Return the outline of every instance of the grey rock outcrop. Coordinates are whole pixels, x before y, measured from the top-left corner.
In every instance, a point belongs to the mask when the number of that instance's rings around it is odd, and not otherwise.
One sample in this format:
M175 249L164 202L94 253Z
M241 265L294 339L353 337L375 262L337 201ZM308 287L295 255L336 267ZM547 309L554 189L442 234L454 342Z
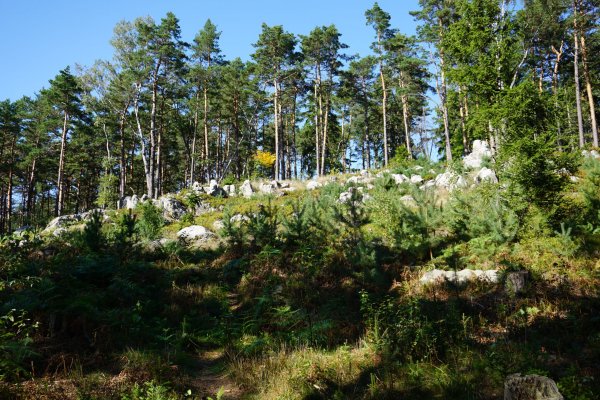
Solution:
M225 185L223 186L223 190L226 192L228 196L233 197L236 195L236 189L235 185L231 184L232 185Z
M81 214L74 214L72 215L65 215L57 217L50 221L46 227L43 231L43 233L48 233L59 228L65 228L66 226L74 224L82 221Z
M600 153L596 150L592 150L590 151L586 150L582 150L582 155L585 157L589 158L600 159Z
M319 182L315 180L312 180L307 183L306 188L308 190L314 190L322 187L322 184Z
M479 183L484 182L498 183L498 179L495 172L492 170L486 167L484 167L479 171L475 177L475 181Z
M203 188L199 182L195 181L192 186L191 190L197 194L203 193L204 192Z
M232 223L236 223L249 222L250 220L251 219L247 216L242 214L235 214L230 218L230 222Z
M187 211L186 207L177 199L170 195L166 195L161 197L155 201L155 205L163 210L163 216L166 218L176 220L180 219Z
M240 187L240 193L243 197L248 198L249 198L254 194L254 190L249 180L245 180L241 186Z
M449 282L461 285L470 282L478 281L492 283L498 283L500 278L498 270L475 270L465 269L457 271L447 271L439 269L434 269L434 270L426 272L420 279L421 284L425 285Z
M411 183L415 184L419 184L423 182L423 177L422 179L421 175L411 175L410 180Z
M482 161L486 158L491 158L492 154L488 145L487 141L475 140L472 146L472 152L468 155L464 157L463 161L463 165L468 168L477 169L481 167Z
M564 400L564 397L560 393L556 384L552 379L543 376L535 375L530 375L512 374L507 377L504 384L504 400Z
M506 273L506 278L505 285L507 292L514 295L522 293L526 291L526 287L527 279L529 275L528 271L514 271Z
M225 226L224 221L220 219L213 221L212 227L214 230L214 231L218 232L222 230Z
M199 225L193 225L182 229L177 233L177 237L181 240L187 243L196 242L203 242L215 236L213 232L210 231L204 227Z
M119 208L131 209L135 209L135 208L140 201L137 195L133 195L131 196L127 196L121 199L119 203Z
M410 180L406 175L402 174L392 174L391 176L394 180L397 185L410 181Z

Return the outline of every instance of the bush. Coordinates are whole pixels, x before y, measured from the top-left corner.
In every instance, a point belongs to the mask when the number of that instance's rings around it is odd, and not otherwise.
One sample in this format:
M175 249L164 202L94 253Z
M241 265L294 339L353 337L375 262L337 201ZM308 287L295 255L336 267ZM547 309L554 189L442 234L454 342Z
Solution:
M156 239L159 235L161 229L164 223L164 219L161 210L155 206L150 202L143 202L138 204L137 208L140 216L136 224L136 228L141 237L150 240Z
M82 233L82 237L85 245L89 250L93 252L97 252L101 249L102 245L105 241L105 239L101 231L102 227L102 214L96 210L95 210L90 213L90 218L85 225Z
M30 347L32 341L31 336L37 327L37 323L32 323L24 311L18 311L13 309L0 317L0 380L20 378L28 374L25 364L26 359L36 355Z
M366 326L368 339L386 354L397 357L406 361L418 361L436 359L440 359L450 344L458 339L464 330L461 330L461 322L455 307L448 308L447 304L427 303L416 298L412 298L402 303L398 303L394 298L386 297L380 301L374 301L364 290L361 294L361 310Z

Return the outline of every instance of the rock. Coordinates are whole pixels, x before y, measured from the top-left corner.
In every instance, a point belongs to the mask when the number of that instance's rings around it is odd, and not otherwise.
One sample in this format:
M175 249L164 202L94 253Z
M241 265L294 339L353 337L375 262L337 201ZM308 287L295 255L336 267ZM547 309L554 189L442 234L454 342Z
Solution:
M249 222L250 220L251 219L247 216L242 214L236 214L230 218L230 222L233 223Z
M364 169L360 171L360 175L363 177L370 177L371 175L369 171Z
M498 270L477 270L465 269L457 271L448 271L437 269L426 272L420 279L421 284L433 284L437 283L450 282L461 285L471 282L477 281L491 283L498 283Z
M571 182L576 183L580 181L580 178L576 176L570 176L569 178Z
M420 171L424 169L422 166L417 165L417 167L416 165L413 169L416 171Z
M339 199L338 201L341 203L346 203L351 200L352 196L352 192L350 191L346 191L348 192L343 192L340 194Z
M446 281L446 271L438 269L434 269L434 270L426 272L420 279L419 281L424 285L428 284L441 283Z
M498 179L494 171L486 167L483 167L477 174L475 178L475 181L479 183L486 181L493 183L498 183Z
M208 213L218 211L208 203L206 202L201 202L195 206L194 213L195 216L200 216Z
M209 186L203 188L204 191L211 196L216 197L225 197L225 199L228 195L227 193L223 188L219 187L217 180L211 179L209 183Z
M263 183L259 185L259 192L263 193L264 194L274 194L276 190L278 188L271 183Z
M528 271L516 271L512 272L508 272L506 275L505 287L508 292L514 295L520 294L525 292L526 288L526 283L528 275Z
M423 182L423 178L419 175L412 175L410 179L410 182L414 184L419 184Z
M358 193L355 198L355 206L362 202L363 203L372 199L373 198L369 194L364 192L364 187L350 187L346 192L342 192L339 197L338 202L344 204L349 202L352 200L354 192Z
M314 190L322 187L322 184L319 182L315 180L312 180L307 183L306 188L308 190Z
M458 188L462 188L467 187L468 183L466 179L464 177L460 176L459 176L457 180L454 184L450 186L450 191L454 190Z
M214 233L208 230L204 227L199 225L193 225L182 229L177 233L177 237L181 240L188 243L191 242L203 242L215 236Z
M132 195L134 196L127 196L121 199L120 203L119 208L131 209L135 209L135 208L139 202L139 199L137 195Z
M361 178L357 176L353 176L353 177L348 178L346 182L348 185L348 183L357 184L361 181Z
M487 141L475 140L472 146L472 152L468 155L464 157L463 161L463 165L466 167L476 169L480 168L482 162L484 158L491 158L492 154L489 148Z
M60 227L56 229L52 232L52 235L56 237L60 237L67 233L68 231L67 229L63 227Z
M436 176L435 180L434 180L436 187L441 188L449 189L451 185L455 182L456 178L456 174L450 171L447 171L443 173Z
M361 170L361 175L359 176L355 176L348 178L346 182L347 184L349 183L357 185L358 184L368 184L373 182L375 178L371 177L370 173L363 174Z
M556 384L552 379L537 375L530 375L512 374L507 377L504 384L504 400L564 400L564 397L560 393Z
M168 244L175 243L175 241L171 239L166 238L162 238L160 239L154 240L146 243L143 247L145 251L152 253L160 251L165 248Z
M214 221L212 225L213 228L216 232L221 231L224 227L225 226L223 220L219 220L221 219Z
M254 193L254 191L251 185L249 180L245 180L241 186L240 189L240 194L241 194L246 198L250 198Z
M149 197L147 194L143 194L141 198L140 197L140 202L145 202L151 199Z
M58 228L63 228L67 226L81 221L81 217L78 213L73 215L65 215L57 217L50 221L49 223L43 231L43 233L47 233Z
M80 216L81 220L86 221L87 221L91 220L92 216L94 213L98 213L100 216L102 221L108 220L108 216L106 215L104 210L100 209L93 209L91 210L90 210L80 214Z
M232 197L236 195L236 189L235 185L231 184L232 185L225 185L224 184L223 189L227 194L227 196L231 196Z
M430 180L426 182L421 186L420 187L421 190L425 190L436 187L435 181L434 180Z
M156 205L163 210L163 214L165 218L176 220L180 219L187 211L186 207L179 200L169 195L160 197L156 202Z
M481 272L483 273L479 276L479 280L486 282L493 283L498 283L500 279L500 275L498 270L486 270Z
M199 182L195 181L192 185L191 190L197 194L203 193L204 192L203 188Z
M398 185L409 181L409 179L406 175L402 174L392 174L391 176Z
M590 151L586 150L582 150L582 155L587 158L589 158L600 159L600 153L596 150L592 150Z
M13 237L20 238L26 235L27 235L28 232L32 232L34 229L32 226L26 225L18 228L13 231L12 234Z

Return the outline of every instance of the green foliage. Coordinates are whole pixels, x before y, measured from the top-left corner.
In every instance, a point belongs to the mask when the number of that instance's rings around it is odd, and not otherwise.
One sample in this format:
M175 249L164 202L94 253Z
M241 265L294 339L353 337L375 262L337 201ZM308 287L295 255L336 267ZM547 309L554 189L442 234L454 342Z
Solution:
M509 205L509 201L496 191L492 185L483 185L471 191L463 193L458 192L453 194L445 211L447 225L457 241L468 241L472 248L481 255L494 255L502 244L511 242L516 238L520 225L519 220L515 212Z
M5 380L9 380L26 377L30 373L26 361L32 358L36 354L31 347L33 341L31 337L38 326L37 323L33 323L25 311L19 311L12 309L0 317L0 379Z
M136 211L139 211L139 217L136 223L136 228L141 237L150 240L156 239L157 238L164 223L164 219L161 210L150 202L142 202L137 205Z
M260 204L257 212L246 216L250 219L247 224L248 235L249 234L251 238L251 247L256 250L262 249L266 246L276 244L278 240L278 234L279 220L277 207L273 205L270 199L269 199L266 205Z
M232 250L237 251L242 249L247 240L246 233L247 230L246 225L246 221L243 219L239 221L232 220L233 216L230 208L226 208L223 214L222 220L223 222L223 227L220 233L222 237L226 240Z
M443 356L448 344L459 340L464 331L461 327L461 320L455 308L446 309L438 304L433 303L429 304L416 298L400 303L390 297L386 297L380 301L375 301L365 292L361 292L361 311L366 324L369 339L388 354L392 354L402 360L415 361L438 359Z
M105 241L104 235L102 233L102 226L103 214L97 210L93 210L89 215L89 219L86 223L83 230L82 235L83 240L85 245L90 251L94 252L98 252L101 248Z
M158 383L154 381L149 381L151 382L146 382L142 385L135 383L129 394L122 395L121 400L177 400L179 397L173 393L171 391L167 386Z
M116 207L115 206L119 199L118 190L119 178L115 175L111 173L103 174L99 179L98 186L98 196L96 202L97 205L103 209Z
M436 231L440 226L442 215L442 208L433 192L416 189L410 191L410 195L404 197L395 189L395 190L375 192L372 207L376 224L385 232L387 238L392 241L393 249L416 261L424 259L427 255L431 256L434 249L441 239L436 235Z

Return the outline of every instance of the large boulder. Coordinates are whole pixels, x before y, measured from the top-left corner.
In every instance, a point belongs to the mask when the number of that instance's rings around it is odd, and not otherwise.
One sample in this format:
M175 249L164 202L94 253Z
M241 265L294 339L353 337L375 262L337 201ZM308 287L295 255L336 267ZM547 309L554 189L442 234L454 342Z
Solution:
M195 181L192 186L191 190L197 194L203 193L204 192L203 188L199 182Z
M246 215L242 214L235 214L230 218L230 222L235 224L235 223L239 224L243 222L250 222L250 218Z
M203 188L204 192L214 197L226 197L229 195L228 194L223 188L219 187L217 180L211 179L209 183L209 186Z
M483 167L477 174L475 178L475 181L479 183L487 181L488 182L494 183L498 183L498 179L494 171L486 167Z
M423 285L444 283L445 282L449 282L461 285L471 282L477 281L491 283L499 283L499 270L475 270L465 269L457 271L447 271L439 269L435 269L427 272L421 277L420 281Z
M487 141L475 140L472 146L472 152L468 155L464 157L463 161L463 165L468 168L477 169L481 167L482 162L484 158L488 158L493 157Z
M421 184L423 181L423 177L422 179L421 175L411 175L410 182L414 184Z
M231 184L232 185L225 185L223 186L223 190L226 192L228 196L233 197L236 195L236 189L235 185Z
M390 176L394 179L395 183L399 185L400 184L410 181L410 180L406 175L402 174L393 174Z
M177 233L177 237L182 241L187 243L196 242L204 242L211 238L212 238L216 235L204 227L199 225L193 225L182 229Z
M46 227L43 231L43 233L48 233L55 230L59 228L65 228L66 226L74 224L82 221L81 215L77 214L72 215L65 215L57 217L50 221Z
M435 181L433 180L428 180L422 185L420 187L421 190L425 190L432 189L436 187Z
M522 375L517 373L508 376L505 381L504 386L504 400L564 400L564 397L560 393L556 384L552 379L543 376L535 375Z
M80 214L79 215L82 221L89 221L93 218L91 217L95 214L99 214L101 221L105 221L109 218L106 214L105 210L99 209L92 209Z
M592 150L590 151L586 150L582 150L582 155L587 158L589 158L600 159L600 153L596 150Z
M250 198L254 193L254 190L249 180L245 180L241 186L239 191L242 196L246 198Z
M131 209L135 209L135 208L140 201L137 195L133 195L131 196L127 196L121 199L119 203L119 208Z
M365 203L373 198L369 194L364 192L364 188L360 187L350 187L346 192L342 192L339 197L338 202L345 204L351 201L353 197L355 192L356 192L355 202L354 205L358 205L358 203Z
M166 195L161 197L155 201L155 205L163 210L163 216L168 219L177 220L181 218L187 211L187 209L183 203L174 197L170 195Z
M309 190L314 190L322 187L322 184L319 182L315 180L310 180L306 185L306 189Z

